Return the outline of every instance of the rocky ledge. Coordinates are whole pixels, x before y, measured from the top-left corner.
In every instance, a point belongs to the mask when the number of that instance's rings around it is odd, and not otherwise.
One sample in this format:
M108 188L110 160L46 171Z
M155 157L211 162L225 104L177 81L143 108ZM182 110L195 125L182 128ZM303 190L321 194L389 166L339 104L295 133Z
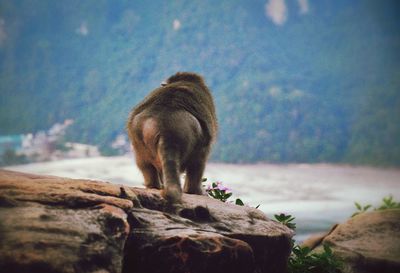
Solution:
M252 208L223 203L204 196L184 195L182 208L177 212L168 207L158 190L135 188L103 182L87 180L79 180L50 176L36 175L0 170L0 272L14 273L80 272L169 273L196 273L231 272L250 273L269 272L273 273L286 272L287 260L291 250L291 239L293 232L281 224L269 219L260 211Z

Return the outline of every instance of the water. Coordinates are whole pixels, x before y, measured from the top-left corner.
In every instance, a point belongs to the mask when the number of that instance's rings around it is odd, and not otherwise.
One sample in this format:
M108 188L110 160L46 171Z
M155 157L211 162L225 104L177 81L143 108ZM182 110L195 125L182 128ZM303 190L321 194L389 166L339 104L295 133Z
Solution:
M368 167L357 167L341 165L323 164L296 164L280 165L268 164L240 165L213 163L209 163L204 176L208 178L208 182L221 181L234 192L233 200L239 197L249 206L257 206L272 219L274 214L281 213L291 214L296 217L297 229L296 239L300 241L311 234L328 230L332 224L346 221L355 210L354 201L364 204L370 203L375 206L379 205L382 198L391 194L398 201L400 197L400 169L384 169ZM132 157L124 157L104 157L68 160L7 167L7 169L25 172L53 175L74 178L82 178L106 181L131 186L142 187L143 178L136 166Z

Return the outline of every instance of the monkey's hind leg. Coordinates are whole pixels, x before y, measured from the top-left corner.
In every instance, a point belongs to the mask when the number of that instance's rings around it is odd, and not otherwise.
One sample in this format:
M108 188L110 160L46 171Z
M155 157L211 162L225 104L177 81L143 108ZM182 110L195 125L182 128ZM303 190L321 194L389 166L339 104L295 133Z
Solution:
M202 188L202 183L201 185L202 177L204 172L206 159L207 155L206 153L200 153L200 154L192 158L196 158L195 159L187 164L186 169L186 175L184 187L184 191L185 193L201 195L205 194Z
M161 189L162 186L161 185L160 179L157 171L155 167L152 165L148 163L140 163L142 164L138 164L139 169L141 170L144 178L144 184L146 188L150 188Z

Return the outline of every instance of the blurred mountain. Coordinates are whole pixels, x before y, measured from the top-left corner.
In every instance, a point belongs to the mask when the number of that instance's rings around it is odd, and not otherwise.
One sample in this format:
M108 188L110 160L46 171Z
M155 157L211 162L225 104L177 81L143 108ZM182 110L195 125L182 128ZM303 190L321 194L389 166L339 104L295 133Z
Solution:
M116 136L124 132L124 124L131 108L164 79L177 71L193 71L203 74L215 97L220 126L219 138L214 150L213 159L228 162L345 162L361 164L400 165L400 11L398 1L348 0L263 0L143 1L72 0L64 1L40 0L0 0L0 135L32 132L49 127L55 123L69 118L75 121L68 133L68 139L107 148Z

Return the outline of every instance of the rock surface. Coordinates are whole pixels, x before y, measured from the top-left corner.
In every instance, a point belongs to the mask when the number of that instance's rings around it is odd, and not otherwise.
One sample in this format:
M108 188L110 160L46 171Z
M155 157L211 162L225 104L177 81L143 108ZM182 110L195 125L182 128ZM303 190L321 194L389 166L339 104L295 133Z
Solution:
M291 230L280 224L269 219L260 211L252 208L223 203L204 196L184 195L182 207L177 211L167 205L158 190L134 188L96 181L71 179L49 176L43 176L0 170L0 272L55 272L95 272L99 273L112 272L152 273L183 272L232 272L250 273L269 272L273 273L285 272L287 260L290 253L290 240L293 234Z
M337 225L330 233L320 240L321 244L315 248L315 251L319 251L322 244L327 244L331 246L334 253L344 261L344 267L343 272L348 273L396 273L400 272L400 209L389 209L387 210L375 211L360 214L350 219L345 223Z

